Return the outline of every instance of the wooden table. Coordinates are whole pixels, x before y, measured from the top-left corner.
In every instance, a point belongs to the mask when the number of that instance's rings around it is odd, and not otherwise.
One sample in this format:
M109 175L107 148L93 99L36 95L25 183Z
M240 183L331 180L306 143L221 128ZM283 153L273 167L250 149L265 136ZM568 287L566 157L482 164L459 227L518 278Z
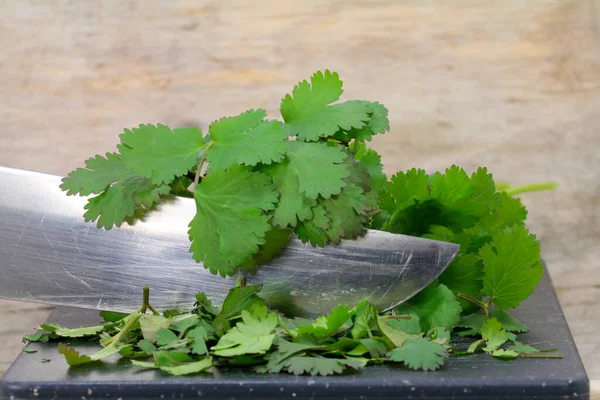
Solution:
M230 2L210 1L41 1L7 0L0 5L0 164L64 175L91 155L113 150L123 128L149 122L179 126L195 124L204 129L214 119L260 106L276 117L280 99L300 79L319 69L332 68L345 80L345 98L379 100L390 109L392 132L373 141L373 146L382 153L387 173L415 166L432 171L457 163L469 170L486 164L497 180L518 184L554 180L561 185L556 192L525 195L524 200L529 209L529 225L542 241L542 251L598 398L600 398L600 274L598 262L600 255L600 157L600 5L594 1L503 2L293 1ZM20 336L45 318L49 309L2 301L0 315L0 372L20 350Z

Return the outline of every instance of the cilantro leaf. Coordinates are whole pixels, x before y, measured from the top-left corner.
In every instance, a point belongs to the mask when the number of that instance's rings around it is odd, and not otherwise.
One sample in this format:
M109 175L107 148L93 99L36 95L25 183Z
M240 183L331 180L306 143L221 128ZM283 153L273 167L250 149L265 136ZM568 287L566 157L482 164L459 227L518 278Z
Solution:
M75 338L79 337L92 336L96 335L104 329L104 326L94 326L75 328L66 328L56 324L44 324L39 327L46 331L51 332L57 336L62 337Z
M391 179L388 185L387 190L391 196L393 203L384 203L384 207L387 204L386 210L392 214L397 212L427 197L429 193L429 177L424 170L414 168L405 172L397 172Z
M374 337L372 338L364 338L359 341L364 346L365 346L368 351L371 358L383 358L390 349L384 338L378 337Z
M223 118L210 125L209 130L212 143L207 151L206 160L210 162L212 168L226 168L233 164L239 164L252 166L259 163L268 164L282 160L286 151L287 134L280 121L263 121L266 114L265 110L259 109L246 111L238 116Z
M507 334L506 330L502 329L502 325L494 318L489 318L483 325L481 329L482 338L486 341L486 346L482 349L487 352L492 352L496 350L507 341Z
M482 247L479 253L484 265L484 282L483 293L491 298L498 308L505 309L516 307L532 293L543 274L543 268L540 262L540 246L535 236L531 234L523 227L516 226L495 234L491 243Z
M377 326L379 330L393 345L397 347L401 346L406 340L417 337L414 335L412 335L402 330L392 327L384 317L377 316Z
M369 148L363 143L358 142L354 147L355 150L354 155L355 159L364 165L367 169L369 176L368 183L371 189L370 196L373 196L377 200L379 193L386 189L387 182L387 178L383 170L383 166L381 160L381 156L374 150Z
M272 226L270 230L265 235L265 243L259 246L259 251L253 255L251 259L245 262L243 266L243 272L255 271L260 265L271 260L281 253L289 242L292 231L289 229L283 229L277 226Z
M199 262L204 262L204 267L209 269L212 273L218 273L224 276L233 274L235 269L259 250L259 245L264 244L264 237L269 228L268 217L261 212L273 209L277 198L277 194L266 175L257 172L253 173L247 168L234 165L225 171L217 170L212 172L195 189L197 212L190 224L189 235L194 259Z
M455 326L466 329L455 332L458 336L475 336L480 335L482 327L485 321L484 315L475 313L461 317L459 323Z
M124 196L132 196L132 198L136 207L142 206L149 208L153 206L153 204L158 203L161 195L167 195L170 191L170 187L166 185L158 186L158 187L153 184L146 178L134 176L122 181L122 191Z
M134 174L121 163L120 156L116 153L107 153L105 157L98 155L85 161L86 168L79 168L69 173L67 177L63 178L60 187L62 190L67 191L67 195L71 195L78 194L82 196L87 196L91 194L98 194L105 190L109 185L123 179L131 177Z
M385 322L394 329L399 330L411 335L419 335L423 331L421 327L419 316L415 314L408 315L411 319L390 319Z
M53 334L50 332L43 331L39 331L33 334L25 335L24 335L22 340L25 344L26 341L33 342L48 342Z
M353 184L343 188L340 194L324 200L320 199L319 203L323 208L327 214L329 221L328 227L325 231L330 242L338 244L341 238L352 239L361 235L364 231L360 216L369 208L369 202L362 189Z
M506 331L511 332L524 333L528 331L527 327L516 320L509 314L503 310L497 309L490 312L489 315L490 318L494 318L498 320Z
M220 338L219 342L211 348L213 354L223 357L230 357L245 354L263 354L270 349L275 338L275 334L272 333L278 324L278 318L276 314L268 313L266 307L262 306L252 307L251 312L244 310L241 312L242 322L240 322L228 332Z
M121 143L118 147L121 153L121 161L125 167L133 171L136 175L148 178L154 185L168 184L177 176L185 175L197 163L199 153L205 144L200 130L196 128L180 128L171 130L168 126L159 124L155 125L140 125L140 127L127 130L121 135Z
M161 366L160 369L165 372L169 373L169 374L178 376L185 375L193 374L206 371L212 367L213 361L211 357L206 357L201 360L169 366Z
M158 338L158 332L159 330L168 328L171 324L171 320L162 316L157 316L149 314L140 315L139 322L143 338L148 341L152 343L156 342Z
M58 353L64 355L65 359L69 366L72 366L89 363L94 361L88 356L80 353L73 348L68 348L66 344L62 343L58 343Z
M84 355L72 348L68 348L66 344L62 343L58 343L58 352L66 357L64 358L70 366L72 366L89 363L107 358L116 354L122 349L129 345L119 342L115 342L90 355Z
M483 270L481 261L477 255L470 253L460 253L439 278L439 281L455 293L463 293L477 299L481 298L481 292L483 285ZM464 300L459 299L462 308L466 310L473 310L476 306Z
M387 354L391 361L402 362L408 367L415 370L436 370L444 364L444 360L447 356L444 346L439 343L423 338L416 338L412 339L408 339L399 347L393 350Z
M299 223L294 230L299 239L304 243L309 243L314 246L324 247L329 239L326 231L330 226L330 221L324 208L324 207L320 205L312 209L313 213L313 219Z
M515 342L514 345L508 349L519 353L532 353L539 352L541 351L532 346L518 342Z
M147 340L144 339L137 342L137 347L142 351L147 354L153 354L157 349L155 345L151 342Z
M490 354L494 357L506 360L510 360L518 357L520 353L513 350L507 349L497 349L493 351Z
M116 322L121 320L126 317L127 317L128 314L118 312L104 311L100 311L99 314L102 318L104 322Z
M111 229L113 225L118 227L129 217L133 216L136 208L134 200L131 196L124 196L122 191L123 187L122 183L117 183L99 195L88 199L88 203L83 208L87 210L84 214L84 218L86 222L97 221L97 228Z
M333 137L341 141L346 143L353 139L360 141L370 141L374 135L383 133L389 130L388 110L385 106L377 102L372 102L367 104L368 109L369 119L363 127L359 128L352 128L348 130L339 130Z
M310 84L305 80L297 84L294 88L291 95L286 95L282 100L280 109L287 130L290 135L297 135L299 140L310 141L315 141L322 137L332 136L341 128L345 130L363 127L369 119L369 114L373 112L369 102L359 101L350 101L333 105L328 105L338 100L343 91L342 83L337 73L327 70L323 73L319 71L312 75ZM378 127L382 123L378 121L374 124Z
M178 340L177 336L174 332L169 329L164 328L160 328L157 332L156 344L160 346L167 346Z
M371 326L375 325L378 311L374 305L363 300L356 308L356 312L354 322L351 331L352 338L356 339L360 339L369 336L371 332Z
M176 365L184 363L193 362L193 358L185 352L179 351L168 351L162 350L154 353L154 361L155 365L159 367L170 366Z
M295 227L298 221L310 220L313 216L312 208L316 205L316 201L300 191L298 172L295 166L287 158L280 163L276 164L264 171L273 178L273 182L279 193L279 200L276 206L273 216L273 224L282 227L290 226ZM296 161L303 160L299 157Z
M334 335L351 327L350 320L354 316L355 310L351 310L347 305L340 305L331 310L330 314L316 318L316 321L308 325L298 326L296 331L299 335L308 334L314 335L316 337L325 337Z
M264 300L263 300L257 296L263 285L249 285L247 286L241 286L230 289L221 307L221 312L226 318L230 318L244 310L250 310L255 305L264 305Z
M346 368L360 369L366 366L367 362L365 359L354 358L350 359L327 358L315 356L294 356L283 361L283 365L289 373L296 375L306 374L323 376L342 373Z
M326 199L333 195L338 194L345 185L344 178L348 177L350 173L344 162L346 158L346 153L339 147L333 147L329 146L325 143L308 143L293 141L287 143L288 150L286 154L288 161L287 168L290 168L298 181L296 193L300 192L310 199L316 199L319 195Z
M462 309L458 300L451 290L441 283L439 286L429 286L414 297L408 301L396 308L396 312L401 315L408 315L413 314L418 316L423 331L426 332L433 328L442 327L451 330L459 321Z
M193 198L193 193L188 189L193 182L189 177L185 176L177 176L169 185L170 193L175 196L189 198Z

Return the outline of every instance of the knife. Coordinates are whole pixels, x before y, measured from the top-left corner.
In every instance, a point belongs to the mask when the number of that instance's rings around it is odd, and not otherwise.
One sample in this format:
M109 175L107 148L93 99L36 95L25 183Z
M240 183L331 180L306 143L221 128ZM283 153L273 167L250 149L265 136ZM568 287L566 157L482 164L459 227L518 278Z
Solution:
M191 308L197 292L203 292L217 305L221 304L230 289L235 286L237 276L224 278L213 275L192 259L189 249L188 224L196 212L193 199L179 198L162 204L143 221L110 230L99 229L82 218L86 197L68 197L59 189L61 177L0 166L0 297L17 300L92 309L130 312L139 308L143 286L150 286L151 303L163 309ZM281 254L252 273L245 273L247 284L264 284L261 294L270 306L293 316L312 317L325 314L339 304L355 305L365 297L382 310L388 310L412 297L438 277L456 256L459 245L368 229L363 237L320 248L311 246L293 238Z

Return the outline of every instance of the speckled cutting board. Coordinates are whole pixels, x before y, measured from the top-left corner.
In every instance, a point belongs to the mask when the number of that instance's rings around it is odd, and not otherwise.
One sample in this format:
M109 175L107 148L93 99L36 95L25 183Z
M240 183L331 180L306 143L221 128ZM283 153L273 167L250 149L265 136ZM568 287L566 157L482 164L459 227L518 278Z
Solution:
M589 399L589 382L547 273L534 294L512 314L530 328L530 333L520 336L523 342L542 348L556 348L564 355L564 359L522 359L503 361L481 354L466 357L450 358L442 370L427 373L408 370L402 367L374 366L357 373L325 377L295 376L286 374L262 375L246 371L220 371L216 374L185 377L172 377L161 372L130 367L127 360L112 359L103 364L70 368L56 350L56 344L34 344L30 346L39 349L37 353L20 355L1 380L0 395L1 399L60 399L69 398L81 400L98 399L174 399L197 398L250 399L326 399L375 399L447 398L484 399L499 398L540 399ZM99 319L97 312L60 307L50 317L49 321L72 327L96 323ZM94 344L72 343L85 352L94 352Z

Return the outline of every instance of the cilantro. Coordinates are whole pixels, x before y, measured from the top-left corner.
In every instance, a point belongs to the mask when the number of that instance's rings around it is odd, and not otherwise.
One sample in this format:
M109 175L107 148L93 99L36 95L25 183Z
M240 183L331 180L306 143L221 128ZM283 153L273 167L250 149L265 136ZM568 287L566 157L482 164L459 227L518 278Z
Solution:
M249 312L244 309L241 313L243 321L239 323L222 337L217 344L211 348L213 354L225 357L229 357L244 354L263 354L269 350L276 335L272 333L278 324L278 319L276 314L268 314L266 307L260 306L256 306Z
M39 350L32 348L24 348L23 351L24 353L31 354L35 353Z
M385 318L378 316L377 319L377 326L379 330L393 345L397 347L401 346L406 340L417 337L417 335L412 335L402 330L394 328L389 324Z
M197 212L190 224L189 234L192 241L191 248L195 260L204 262L204 267L223 276L233 274L236 268L259 250L259 245L264 243L265 233L269 230L268 217L261 213L273 208L277 198L266 175L255 173L244 167L235 165L226 170L213 171L195 190Z
M515 226L494 235L492 242L481 249L479 253L484 265L484 282L483 293L488 296L501 310L515 307L532 294L534 288L542 277L543 269L540 259L540 248L535 236L531 234L523 227Z
M167 346L178 340L178 336L172 331L168 329L163 328L159 328L157 332L156 344L160 346Z
M264 121L266 111L260 110L250 110L235 117L227 117L214 122L209 128L212 144L207 151L206 161L210 162L212 168L226 168L233 164L254 165L261 163L268 164L281 161L286 151L287 134L283 128L283 124L278 121Z
M148 354L153 354L157 349L155 345L151 342L147 340L141 340L137 343L137 347L145 353Z
M481 329L481 333L482 337L486 343L486 347L484 347L484 351L488 352L492 352L497 349L507 341L507 334L506 330L502 329L502 325L495 318L491 318L486 321L483 325Z
M186 375L193 374L206 371L212 367L213 361L211 357L207 357L201 360L193 362L185 363L181 363L176 365L170 366L161 366L160 369L172 375Z
M408 367L415 370L420 369L426 371L431 370L435 370L442 366L446 357L447 359L447 354L443 346L437 342L431 341L425 338L416 338L412 339L408 339L399 347L393 350L387 354L390 360L396 362L402 362Z
M105 311L100 311L100 315L105 322L116 322L121 320L127 316L128 315L124 313Z
M92 336L98 333L103 330L104 326L95 326L76 328L75 329L65 328L55 324L44 324L39 327L46 331L51 332L58 337L77 338L77 337Z
M82 196L87 196L91 194L98 194L105 190L107 186L113 183L132 176L132 172L125 168L121 162L120 155L116 153L107 153L105 157L98 155L85 161L86 168L79 168L69 174L68 177L62 179L61 189L66 191L68 196L78 194Z
M334 135L340 129L362 128L369 119L369 115L376 111L372 109L369 102L359 101L350 101L333 105L328 105L338 100L342 93L342 83L337 73L327 70L323 73L318 72L313 75L310 84L305 80L297 84L294 88L291 95L286 95L282 100L280 109L288 134L298 136L299 140L315 141L322 137L326 137Z
M167 126L159 124L157 126L151 125L141 125L137 128L126 130L121 136L121 143L118 147L120 151L122 164L139 176L147 178L155 185L168 184L177 176L183 175L194 166L197 161L199 151L205 146L201 131L196 128L181 128L172 130Z
M478 256L472 253L463 253L458 256L442 274L439 279L442 284L449 288L452 292L466 294L475 298L481 297L481 292L483 285L482 281L483 277L482 264ZM474 305L462 299L459 300L462 309L473 309Z
M519 352L513 351L515 350L505 349L499 349L492 351L490 354L494 357L507 360L513 359L519 356Z
M452 329L459 320L462 309L455 295L445 285L441 285L436 286L430 286L396 309L397 314L413 314L419 317L420 324L423 331L427 332L430 328L441 327Z
M254 305L264 305L264 301L257 296L263 285L251 285L249 286L243 286L230 289L228 294L225 299L221 308L221 312L227 319L239 313L243 310L249 310Z
M388 182L380 156L365 143L389 130L388 110L383 104L361 100L339 101L343 91L339 75L326 69L297 84L281 101L282 122L269 119L263 109L254 109L215 120L204 135L198 128L173 128L163 125L142 124L121 134L117 152L92 157L62 180L60 187L69 195L90 196L84 208L84 219L106 229L132 222L154 211L166 197L178 196L194 198L196 210L188 229L191 257L212 273L230 277L240 269L249 274L280 253L294 234L304 243L321 247L357 237L370 228L460 244L458 257L433 284L393 311L401 315L382 315L366 300L353 309L342 304L315 320L288 320L269 312L257 286L242 286L232 289L219 309L201 292L191 311L171 310L159 315L146 301L134 314L102 313L105 325L71 329L49 324L23 339L44 342L60 338L81 337L98 340L105 348L87 357L61 344L60 348L70 365L92 362L117 354L128 358L153 356L154 362L135 361L135 365L177 375L211 370L212 365L254 366L260 372L282 372L326 375L363 367L368 362L402 362L410 368L437 369L443 362L452 334L475 337L467 353L480 349L498 358L530 357L536 353L519 344L517 335L528 330L504 311L517 306L532 293L542 274L538 240L523 227L527 212L515 193L555 187L551 185L534 185L516 188L497 185L485 167L470 173L456 165L432 174L417 168L395 173ZM506 341L515 342L514 348L507 348ZM278 301L270 298L271 308Z
M519 353L535 353L541 351L534 347L529 345L518 342L515 342L514 345L508 349Z
M349 309L348 306L341 305L331 310L330 315L319 317L313 324L299 326L296 330L297 334L301 335L304 334L310 334L316 337L324 337L335 334L343 330L350 328L350 320L356 311Z
M168 328L171 322L169 318L153 315L143 315L139 318L139 322L142 333L144 339L152 343L156 342L158 338L158 332L159 330Z
M316 375L322 375L322 376L342 373L346 368L360 369L366 366L367 361L363 359L353 358L344 359L320 357L316 356L296 356L285 360L283 363L284 368L290 373L297 375L305 374Z
M406 315L409 319L404 318L400 319L390 319L385 322L391 327L395 329L400 330L407 333L411 335L418 335L423 331L421 327L419 316L415 314Z

